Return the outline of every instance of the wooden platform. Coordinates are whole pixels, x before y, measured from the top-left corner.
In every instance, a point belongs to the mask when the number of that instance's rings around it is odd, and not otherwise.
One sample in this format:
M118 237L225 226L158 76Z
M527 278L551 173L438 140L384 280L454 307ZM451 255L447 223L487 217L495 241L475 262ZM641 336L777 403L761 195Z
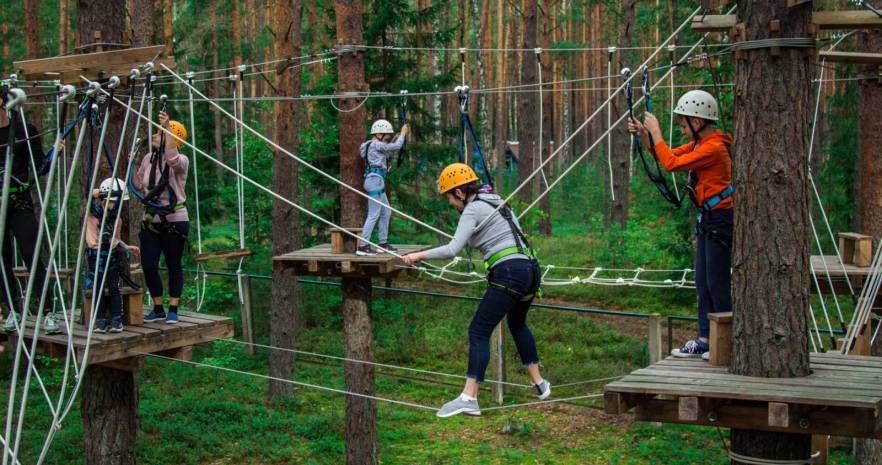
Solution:
M849 291L847 281L850 281L855 294L859 294L865 281L870 273L870 267L861 267L850 264L841 265L836 256L811 256L811 263L814 274L817 279L822 292L833 292L843 295L848 295ZM878 294L876 298L877 303L873 306L882 306L882 300ZM811 284L811 293L818 292L813 281ZM832 290L828 277L828 271L832 285Z
M140 356L146 353L166 353L198 344L233 337L233 319L200 313L182 312L178 315L180 319L179 324L171 325L160 322L145 323L140 326L126 326L122 333L94 333L90 342L89 363L99 364L124 360ZM38 340L39 351L50 356L64 357L68 346L68 334L49 335L41 334ZM73 343L78 359L84 355L87 334L83 325L75 324L73 332ZM31 316L25 335L25 340L29 345L33 337L34 320ZM17 341L17 334L12 333L3 335L13 343Z
M800 378L755 378L729 374L727 367L715 367L700 359L666 359L605 386L604 399L607 413L622 414L634 407L637 420L811 434L882 438L882 359L834 354L811 354L812 375Z
M391 254L381 253L370 256L359 256L353 253L332 254L330 244L323 244L317 246L288 253L273 258L274 262L279 262L286 266L294 267L297 275L304 276L340 277L391 277L406 270L401 259ZM428 249L428 246L416 245L401 245L395 244L394 246L399 249L397 253L403 255Z
M14 62L13 66L21 79L26 80L58 79L63 83L82 83L81 75L91 80L106 79L116 75L122 78L128 75L131 69L152 60L157 68L162 64L171 68L175 67L174 57L168 57L164 56L165 45L152 46L100 52L53 57Z

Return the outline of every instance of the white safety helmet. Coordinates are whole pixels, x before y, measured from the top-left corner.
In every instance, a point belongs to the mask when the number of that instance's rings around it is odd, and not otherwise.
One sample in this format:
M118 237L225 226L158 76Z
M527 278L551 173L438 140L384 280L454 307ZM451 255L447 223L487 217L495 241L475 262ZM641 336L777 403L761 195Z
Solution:
M101 198L117 198L121 196L121 200L125 201L129 199L126 183L122 179L116 178L107 178L100 183L99 190L99 194Z
M719 117L719 107L715 98L708 92L701 90L693 90L686 93L680 98L674 111L675 114L690 117L695 117L712 121L718 121Z
M382 134L393 134L394 132L392 124L388 121L384 119L380 119L375 121L372 125L370 133L371 135Z

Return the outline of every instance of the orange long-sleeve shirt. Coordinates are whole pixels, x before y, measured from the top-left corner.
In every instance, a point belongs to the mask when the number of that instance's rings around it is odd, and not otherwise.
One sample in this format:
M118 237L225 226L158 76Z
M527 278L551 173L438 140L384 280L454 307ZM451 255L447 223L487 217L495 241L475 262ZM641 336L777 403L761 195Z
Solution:
M698 180L695 190L697 200L700 205L704 204L706 200L718 194L731 184L731 159L728 148L732 143L732 137L716 130L700 141L698 146L695 150L691 142L672 149L663 140L656 143L654 148L657 158L664 169L669 172L674 171L694 171ZM731 196L718 204L714 209L732 208L733 200Z

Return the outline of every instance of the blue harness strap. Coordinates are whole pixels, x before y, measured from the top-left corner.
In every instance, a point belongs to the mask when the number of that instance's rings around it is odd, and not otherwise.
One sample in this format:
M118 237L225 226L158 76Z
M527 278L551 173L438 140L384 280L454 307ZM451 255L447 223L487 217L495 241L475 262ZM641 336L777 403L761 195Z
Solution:
M732 196L734 192L734 187L730 185L724 189L724 190L710 198L706 200L702 206L698 209L702 212L709 212L723 201L728 198Z
M367 191L365 192L370 196L374 197L378 197L382 196L385 192L385 189L379 189L381 190Z
M387 173L387 172L380 167L378 166L368 166L366 170L365 171L364 176L366 177L371 174L376 174L384 178L386 177Z

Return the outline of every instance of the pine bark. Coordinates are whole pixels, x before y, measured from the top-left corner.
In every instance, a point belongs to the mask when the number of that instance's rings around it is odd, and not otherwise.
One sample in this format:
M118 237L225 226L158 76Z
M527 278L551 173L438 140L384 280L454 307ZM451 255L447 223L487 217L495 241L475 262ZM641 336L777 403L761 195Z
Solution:
M220 111L212 106L213 120L213 126L214 152L216 157L222 162L225 160L223 142L223 133L224 121ZM220 66L219 55L219 40L217 31L218 17L218 12L217 7L213 7L210 12L211 30L212 68L217 70ZM220 98L222 93L223 85L223 80L214 80L211 84L211 90L215 99ZM215 164L215 176L220 179L223 174L223 169L219 164ZM224 74L220 72L216 72L211 75L217 79Z
M230 19L231 23L231 29L233 52L233 67L243 63L242 48L242 30L241 9L240 0L232 0L232 14Z
M270 335L272 346L291 349L295 348L299 318L300 294L296 276L292 268L273 264L271 328ZM303 0L272 0L269 5L272 21L271 28L274 46L274 53L277 59L300 55ZM298 249L301 243L300 220L299 210L274 197L272 208L273 255L280 255ZM303 105L299 100L275 101L274 110L277 144L297 155L299 148L299 129L303 120ZM299 164L289 156L277 150L273 160L273 190L284 198L299 204ZM270 352L269 373L272 377L286 380L293 378L294 353L278 350ZM280 95L300 95L302 88L300 68L288 67L278 78L276 87ZM271 400L293 395L293 386L289 383L271 381L267 390Z
M501 186L504 180L505 158L505 149L507 137L506 116L506 95L500 92L495 97L496 101L494 105L493 119L494 125L494 133L496 140L494 151L496 174L496 183ZM498 48L505 48L506 44L505 14L504 0L497 0L496 7L496 35ZM505 60L506 54L498 52L495 56L495 86L499 88L504 86L506 71Z
M362 182L363 167L359 152L359 146L366 138L366 131L364 123L366 119L366 109L363 105L357 110L339 113L339 145L340 179L350 186L360 190ZM363 26L362 21L363 5L361 0L335 0L337 40L339 44L363 45ZM348 52L340 55L338 61L338 76L337 93L367 91L369 87L365 82L364 57L363 52ZM342 187L339 188L341 205L341 222L344 227L361 227L366 213L366 202L364 198ZM353 109L362 102L359 98L339 99L338 105L345 109Z
M141 47L153 45L154 15L154 2L151 0L128 0L129 19L129 35L130 41L133 47ZM59 0L63 3L68 0Z
M857 171L858 199L857 218L859 232L873 236L877 242L882 236L882 185L879 181L882 177L882 153L879 148L882 147L882 118L879 118L879 110L882 106L882 84L877 80L863 80L860 85L859 112L860 137L859 156ZM875 29L865 33L861 39L862 51L868 53L882 53L882 31ZM870 75L879 70L868 67L863 72Z
M58 50L59 55L67 53L70 48L70 31L69 8L68 0L58 0L59 7L58 32L58 41L59 45Z
M518 96L518 111L521 116L518 122L519 158L518 174L519 184L524 183L538 166L538 161L536 155L539 135L537 118L539 107L538 92L525 92ZM521 85L535 85L538 81L535 52L532 50L538 46L538 7L537 0L522 0L521 6L522 26L523 34L521 48L525 50L521 55ZM518 196L520 200L529 204L533 199L541 181L541 176L535 176L529 185L523 188ZM526 228L531 229L531 221L525 221Z
M371 308L372 304L372 287L370 278L342 278L345 349L346 359L373 360L373 351L372 346L373 334ZM348 395L345 402L346 420L346 465L376 465L377 458L376 403L370 399ZM371 396L375 395L374 366L362 363L345 362L345 383L348 391Z
M7 19L8 13L4 13L4 17L0 26L0 34L2 34L3 43L2 48L2 54L4 62L8 64L12 61L11 58L11 36L9 30L9 20Z
M735 152L733 158L734 183L738 188L735 205L733 269L733 360L731 370L734 374L757 377L801 377L809 374L808 331L806 310L809 306L809 196L805 158L809 141L812 62L804 50L782 48L780 57L772 57L768 48L748 52L736 65L736 97ZM781 20L781 37L804 37L811 13L811 3L788 8L786 0L762 1L742 1L738 2L738 18L746 27L748 41L770 37L769 21ZM804 459L810 456L811 435L735 430L731 431L731 451L750 457L765 459Z
M610 224L615 225L624 231L627 227L629 204L629 178L631 158L631 138L626 125L620 124L612 132L612 181L615 198L612 202L609 220ZM618 46L620 49L629 47L633 44L634 32L636 25L636 0L627 0L623 2L621 13L622 28L619 34ZM625 92L620 92L613 102L612 113L612 121L616 121L628 112ZM618 69L635 66L633 63L628 63L629 54L620 50L616 55L618 59ZM618 81L613 80L614 86L618 88ZM638 72L635 68L632 72ZM613 74L618 70L614 69Z
M164 52L165 56L173 56L174 51L173 34L173 24L174 0L163 0L163 41L165 46L165 50Z
M24 0L24 25L25 59L32 59L39 58L40 54L39 45L39 14L40 0Z
M85 463L89 465L133 465L136 461L134 448L138 427L138 393L136 373L96 365L92 365L87 368L82 385L81 411L83 428Z
M859 104L860 141L858 167L858 204L857 213L860 232L873 236L878 243L882 237L882 185L879 181L882 176L882 153L879 149L882 144L882 124L878 112L882 105L882 85L876 80L861 81ZM871 439L856 439L854 447L854 465L882 465L882 441ZM882 31L875 29L867 32L861 39L861 50L867 53L882 53ZM877 337L872 349L872 356L882 356L882 337ZM872 73L875 69L868 67L864 73Z

